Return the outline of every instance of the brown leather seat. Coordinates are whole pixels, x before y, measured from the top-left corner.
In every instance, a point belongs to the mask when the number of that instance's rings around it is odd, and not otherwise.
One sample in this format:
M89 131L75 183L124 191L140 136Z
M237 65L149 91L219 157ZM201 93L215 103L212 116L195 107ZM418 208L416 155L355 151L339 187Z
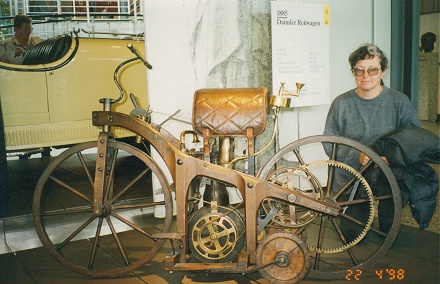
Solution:
M264 131L266 123L266 96L267 92L266 88L227 88L223 89L201 89L196 91L194 96L193 107L192 124L195 131L202 136L204 129L209 129L211 136L227 135L228 136L247 136L247 129L252 127L255 137Z
M253 142L253 138L259 135L264 131L266 124L267 102L267 88L224 88L222 89L200 89L196 91L194 95L192 121L193 130L198 134L203 136L204 142L204 152L205 158L209 156L209 150L208 139L211 137L224 136L231 136L246 137L248 141L248 155L252 156L254 152Z

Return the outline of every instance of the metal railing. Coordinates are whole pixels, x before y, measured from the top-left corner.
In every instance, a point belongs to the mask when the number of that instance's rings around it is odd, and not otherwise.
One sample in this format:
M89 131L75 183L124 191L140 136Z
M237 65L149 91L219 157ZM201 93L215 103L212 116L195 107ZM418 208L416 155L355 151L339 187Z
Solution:
M9 9L2 9L5 10L0 17L0 40L13 35L13 15L21 13L26 14L32 18L34 30L33 34L45 38L51 37L55 35L81 29L90 31L111 32L115 31L121 33L139 34L143 32L143 0L123 0L101 1L92 1L88 0L82 1L47 0L7 0L3 2L3 8L5 7L5 3L9 4Z
M87 0L83 1L46 0L24 0L24 5L26 14L33 15L45 15L49 14L64 15L68 14L69 16L80 17L88 16L92 15L96 17L102 17L106 19L113 18L118 19L122 16L139 16L142 12L142 1L138 0L123 0L101 1L91 1Z

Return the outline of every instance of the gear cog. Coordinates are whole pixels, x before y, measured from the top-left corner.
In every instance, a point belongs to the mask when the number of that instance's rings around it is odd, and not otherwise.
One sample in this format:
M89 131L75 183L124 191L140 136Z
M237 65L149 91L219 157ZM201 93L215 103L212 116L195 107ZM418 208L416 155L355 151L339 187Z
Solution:
M351 179L356 180L351 184L362 185L366 193L366 198L363 202L369 204L369 213L368 218L360 233L350 241L346 241L340 246L325 248L308 244L310 250L319 253L337 253L348 249L354 246L364 238L370 229L374 218L374 197L371 189L368 183L362 175L353 168L342 162L327 160L316 161L299 167L287 167L281 168L271 173L266 180L309 196L318 200L323 200L334 205L339 205L336 197L324 196L323 189L317 176L319 176L319 167L323 168L322 172L326 172L329 168L337 168L351 175ZM281 201L267 198L263 201L262 208L266 214L275 208L278 211L272 219L272 225L267 226L278 226L286 228L303 228L312 222L319 214L312 210L299 206L290 205ZM349 218L343 212L340 218ZM299 232L304 231L300 229Z
M316 161L309 164L302 166L309 170L314 167L323 166L328 168L333 167L343 170L351 174L355 181L351 183L355 187L354 190L361 184L365 190L366 194L366 199L362 201L363 203L368 202L369 206L369 211L368 218L365 224L362 224L363 227L361 232L355 237L350 241L346 242L345 241L343 245L329 248L325 248L308 244L309 249L318 253L336 253L347 250L352 247L359 243L366 235L370 229L372 225L375 214L374 203L374 196L370 186L366 180L361 173L357 171L353 168L346 164L338 161L323 160L321 161ZM341 202L338 202L335 197L327 197L323 199L326 200L330 203L337 205L341 204ZM348 218L343 212L340 216L343 218Z
M190 248L200 260L208 262L227 262L232 260L238 256L244 245L245 241L245 225L243 219L238 211L224 207L218 207L218 209L213 209L209 207L203 207L194 214L189 221L188 225L190 234L189 243Z

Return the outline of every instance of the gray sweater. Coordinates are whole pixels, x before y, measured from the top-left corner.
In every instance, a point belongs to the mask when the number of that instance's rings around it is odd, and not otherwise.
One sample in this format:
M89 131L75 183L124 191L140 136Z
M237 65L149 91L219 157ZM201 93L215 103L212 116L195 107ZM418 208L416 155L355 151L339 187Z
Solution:
M353 89L336 97L331 106L328 114L325 126L324 134L342 136L356 140L371 147L374 141L386 134L402 126L415 126L420 127L420 121L418 117L417 112L406 95L402 93L383 86L383 92L377 97L369 100L360 98ZM360 153L349 153L345 162L355 167L360 166L358 159Z

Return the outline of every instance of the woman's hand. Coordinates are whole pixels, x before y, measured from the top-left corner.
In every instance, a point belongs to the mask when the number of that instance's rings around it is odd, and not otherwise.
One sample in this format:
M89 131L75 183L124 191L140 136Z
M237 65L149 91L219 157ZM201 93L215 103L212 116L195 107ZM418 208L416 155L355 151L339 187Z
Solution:
M359 161L363 167L364 166L370 161L370 158L366 155L363 153L361 153L359 159ZM385 156L381 156L381 157L385 162L388 166L389 164L389 163L386 157Z

